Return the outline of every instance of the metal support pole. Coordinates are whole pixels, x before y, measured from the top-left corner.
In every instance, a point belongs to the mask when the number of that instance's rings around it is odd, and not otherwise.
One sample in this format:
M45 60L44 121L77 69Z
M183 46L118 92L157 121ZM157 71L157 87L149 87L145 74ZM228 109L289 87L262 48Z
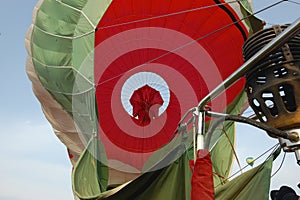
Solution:
M204 124L204 118L205 120L204 112L203 112L199 110L198 111L198 124L197 141L197 151L201 149L204 149L204 134L203 134L205 129Z
M196 116L194 113L192 119L193 117L193 148L194 156L194 160L195 162L197 158L197 154L196 151L197 153L196 147L196 143L197 145L196 140L197 136L196 127Z
M261 122L248 118L242 116L227 114L220 113L208 111L205 113L211 117L217 118L221 118L223 120L220 122L228 120L242 123L246 123L253 126L261 129L271 133L278 137L279 137L290 140L292 142L297 142L300 140L298 134L289 133L285 131L280 130L267 125L267 124Z
M267 55L269 54L276 49L280 48L284 43L292 37L298 32L300 31L300 18L298 18L298 19L270 42L263 48L259 51L252 57L248 60L239 68L213 90L200 101L198 105L199 109L202 110L207 103L214 99L225 90L235 83L235 82L243 76L244 76L246 72L250 69L258 62Z
M197 150L204 148L204 133L202 125L202 120L204 120L203 115L200 111L204 108L207 103L214 99L220 94L232 85L254 66L258 62L267 55L273 51L281 47L288 40L300 31L300 18L299 18L287 28L280 34L276 37L263 48L259 51L252 57L248 60L238 69L234 72L226 79L207 95L199 102L198 106L199 118L198 122L199 128L198 126L197 143Z

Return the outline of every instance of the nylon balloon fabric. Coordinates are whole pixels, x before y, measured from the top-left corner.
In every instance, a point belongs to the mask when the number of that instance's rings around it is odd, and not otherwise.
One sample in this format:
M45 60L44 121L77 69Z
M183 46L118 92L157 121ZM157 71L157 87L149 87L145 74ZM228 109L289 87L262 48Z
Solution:
M93 174L106 177L99 178L102 186L90 191L89 196L97 197L97 192L103 193L108 187L122 184L132 180L144 173L154 170L163 169L184 155L184 150L165 160L165 156L179 147L189 147L192 142L192 134L177 132L178 122L190 108L197 106L198 102L240 66L243 62L241 48L252 27L253 21L247 18L243 19L249 12L241 3L213 0L165 0L161 1L157 0L80 0L76 1L64 0L59 1L49 0L40 0L33 11L33 21L26 36L26 47L29 55L26 63L28 76L32 82L33 90L41 105L46 117L52 126L55 134L66 145L75 172L79 169L79 176L90 173L86 169L93 169ZM242 79L208 105L215 111L223 111L243 89L244 80ZM80 187L81 180L73 180ZM98 183L95 177L90 183Z

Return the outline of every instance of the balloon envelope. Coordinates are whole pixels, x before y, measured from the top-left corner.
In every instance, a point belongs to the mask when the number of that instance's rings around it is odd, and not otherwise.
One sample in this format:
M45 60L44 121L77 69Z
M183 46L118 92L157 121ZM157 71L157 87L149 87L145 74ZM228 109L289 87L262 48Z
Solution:
M164 147L177 137L176 132L179 121L187 110L197 105L199 101L238 68L243 62L241 48L248 34L249 28L241 19L246 10L238 3L228 3L210 0L195 1L191 0L182 1L176 0L123 0L105 1L99 0L59 1L41 0L36 6L33 16L33 23L26 37L27 48L29 55L27 62L27 72L33 84L33 89L42 106L44 113L57 135L68 148L71 161L75 164L91 139L98 138L101 142L105 156L96 153L92 154L109 166L113 172L109 181L112 182L121 176L114 171L123 171L131 173L140 173L145 163L153 153ZM211 108L215 111L222 111L242 90L244 80L241 80L211 103ZM116 182L131 180L132 176L127 177Z
M248 165L253 166L254 164L255 159L253 157L250 157L246 158L246 161Z

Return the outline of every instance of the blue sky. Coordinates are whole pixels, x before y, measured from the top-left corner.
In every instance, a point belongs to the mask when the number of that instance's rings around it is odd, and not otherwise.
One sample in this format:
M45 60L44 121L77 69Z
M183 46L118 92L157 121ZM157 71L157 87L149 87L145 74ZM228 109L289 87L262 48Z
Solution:
M31 84L25 72L25 62L27 55L24 43L25 34L31 23L31 19L32 11L37 0L11 0L1 2L0 15L0 45L1 61L0 86L2 94L0 100L1 109L0 114L0 133L1 137L0 144L0 199L11 200L44 199L48 199L65 200L72 199L71 180L71 166L68 160L66 149L53 133L41 110L40 106L31 89ZM242 165L246 165L244 159L249 156L255 157L270 147L278 141L270 138L263 132L245 125L238 125L238 132L237 151L241 160ZM282 4L260 14L258 16L271 24L291 23L300 16L299 12L300 6L296 4L288 2ZM283 166L279 173L275 175L272 181L272 188L277 188L282 184L292 185L300 195L300 191L296 189L296 185L300 180L298 175L300 169L296 164L295 159L293 154L288 154ZM277 1L263 0L253 0L254 9L258 10ZM276 169L280 165L281 157L276 162L274 168ZM293 0L296 2L300 2L299 0Z

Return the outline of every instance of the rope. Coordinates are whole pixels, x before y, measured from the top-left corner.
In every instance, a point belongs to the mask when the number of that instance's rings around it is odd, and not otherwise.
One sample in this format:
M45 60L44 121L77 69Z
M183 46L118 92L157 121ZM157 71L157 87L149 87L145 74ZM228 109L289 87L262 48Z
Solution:
M300 3L292 0L287 0L288 2L293 3L299 5L300 5Z
M283 158L279 167L274 173L271 177L272 179L274 175L275 176L279 171L282 167L285 159L286 157L286 152L284 152L284 154Z

